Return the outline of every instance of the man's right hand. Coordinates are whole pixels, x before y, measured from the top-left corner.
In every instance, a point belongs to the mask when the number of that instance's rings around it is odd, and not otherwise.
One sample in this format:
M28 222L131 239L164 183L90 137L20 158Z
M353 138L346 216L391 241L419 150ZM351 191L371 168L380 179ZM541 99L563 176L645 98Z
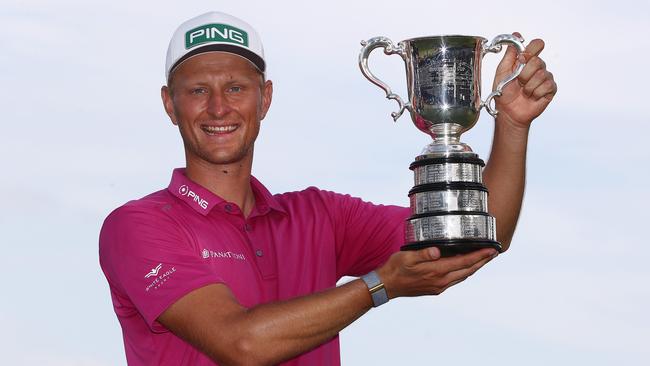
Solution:
M448 288L466 279L497 255L497 251L493 249L483 249L467 254L450 257L441 258L439 249L431 247L415 251L403 251L394 253L384 265L378 269L377 273L384 284L389 298L393 298L407 296L438 295Z

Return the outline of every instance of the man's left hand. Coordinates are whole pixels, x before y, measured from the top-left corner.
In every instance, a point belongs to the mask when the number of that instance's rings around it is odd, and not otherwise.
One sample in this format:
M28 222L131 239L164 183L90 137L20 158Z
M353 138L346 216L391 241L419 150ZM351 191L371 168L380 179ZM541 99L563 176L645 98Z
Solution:
M532 121L544 111L553 98L557 91L557 85L554 80L553 74L546 69L546 64L539 56L545 45L541 39L533 39L519 57L519 61L527 63L518 77L503 88L503 94L495 99L496 108L499 112L497 118L500 123L506 123L516 128L528 129ZM504 57L498 66L492 89L508 75L512 73L517 66L517 52L513 46L509 46ZM521 36L517 32L513 35Z

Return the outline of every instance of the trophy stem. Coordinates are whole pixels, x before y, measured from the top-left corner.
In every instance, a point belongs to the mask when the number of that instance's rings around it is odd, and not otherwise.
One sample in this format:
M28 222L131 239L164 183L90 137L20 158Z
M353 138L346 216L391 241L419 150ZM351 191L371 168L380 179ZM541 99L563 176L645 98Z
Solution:
M433 144L450 145L454 144L458 144L460 143L460 139L458 135L435 135L433 139Z
M430 127L431 135L433 137L434 143L441 144L456 144L460 143L460 136L463 131L463 127L459 124L453 123L442 123L438 124L435 124Z
M463 131L463 127L461 125L453 123L435 124L429 128L430 134L433 140L433 141L422 150L421 156L425 158L434 157L442 157L456 155L470 155L475 156L470 146L464 143L460 142L460 136Z

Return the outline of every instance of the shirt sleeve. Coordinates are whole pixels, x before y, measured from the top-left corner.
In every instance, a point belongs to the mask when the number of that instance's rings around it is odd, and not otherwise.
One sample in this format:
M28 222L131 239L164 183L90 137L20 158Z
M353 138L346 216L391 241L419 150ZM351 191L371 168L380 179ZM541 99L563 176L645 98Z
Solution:
M100 234L99 247L100 263L113 292L117 292L120 298L126 298L131 303L116 305L116 311L134 311L128 307L135 307L145 320L151 330L155 332L164 332L168 330L155 320L173 303L193 290L212 283L223 283L222 279L215 273L193 248L191 234L183 228L182 224L177 222L161 210L147 210L126 205L111 213L105 221Z
M337 274L339 278L343 276L360 276L369 272L384 264L393 253L399 250L404 243L405 227L405 221L410 213L410 209L402 207L389 205L378 205L364 201L358 198L326 191L321 191L326 207L330 214L334 226L337 263Z

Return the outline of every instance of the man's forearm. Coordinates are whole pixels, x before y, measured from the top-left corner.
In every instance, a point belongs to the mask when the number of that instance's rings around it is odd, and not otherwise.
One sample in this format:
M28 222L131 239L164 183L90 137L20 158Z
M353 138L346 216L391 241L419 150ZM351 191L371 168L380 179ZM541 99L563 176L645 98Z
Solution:
M516 127L506 121L504 117L499 116L496 122L493 142L490 157L483 174L485 184L489 191L489 212L496 217L497 229L497 239L502 243L504 251L508 248L513 236L520 212L524 193L525 184L526 154L529 128Z
M372 299L364 282L360 280L355 280L344 285L322 292L282 302L277 302L254 307L242 314L242 325L250 331L242 348L252 351L249 354L265 355L265 363L274 364L303 353L321 344L334 337L344 328L368 311L372 306Z
M159 317L159 321L178 336L201 350L221 365L265 365L276 364L305 352L329 340L372 307L372 300L365 283L360 280L355 280L347 284L321 292L288 300L259 305L248 309L239 304L230 290L224 284L214 284L195 290L179 300Z

